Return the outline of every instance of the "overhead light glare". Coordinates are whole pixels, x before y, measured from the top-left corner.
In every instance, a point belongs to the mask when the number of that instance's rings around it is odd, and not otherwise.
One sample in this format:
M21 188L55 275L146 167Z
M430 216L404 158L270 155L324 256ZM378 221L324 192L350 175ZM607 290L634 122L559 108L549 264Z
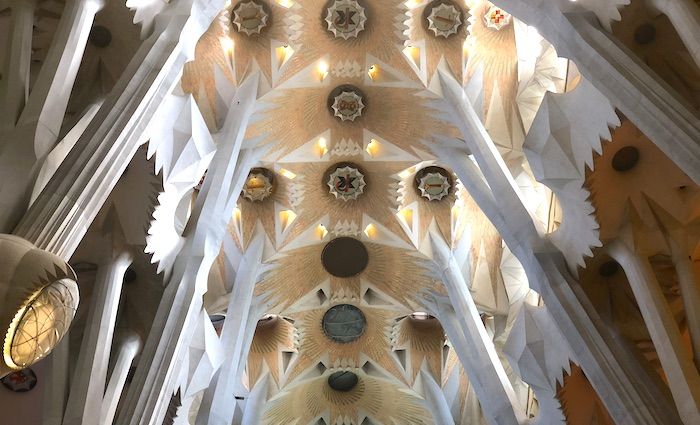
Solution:
M296 176L296 174L286 169L283 168L279 170L279 174L290 180L294 179Z
M320 81L323 82L327 76L329 71L329 66L327 62L325 61L320 61L317 66L317 69Z
M290 8L294 5L294 1L290 0L276 0L277 4L285 8Z

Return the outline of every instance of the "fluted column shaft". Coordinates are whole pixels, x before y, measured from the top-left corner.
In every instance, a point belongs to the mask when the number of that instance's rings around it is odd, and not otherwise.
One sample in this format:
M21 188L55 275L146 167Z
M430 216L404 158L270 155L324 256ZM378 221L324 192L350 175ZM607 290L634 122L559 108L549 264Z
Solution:
M107 256L107 261L99 266L91 299L90 310L88 315L80 352L64 417L63 425L101 425L100 418L114 330L124 275L132 260L132 256L122 249Z
M132 332L125 337L121 339L118 350L116 354L117 358L104 395L100 413L99 425L111 425L113 421L131 366L142 345L141 338L138 334Z
M424 397L432 414L436 425L455 425L455 422L444 394L440 386L433 376L429 373L422 370L420 372L424 393Z
M691 360L684 351L680 331L647 257L636 252L626 243L619 239L612 242L608 245L608 252L624 269L666 376L674 400L682 421L687 425L692 425L700 423L700 379L696 368Z
M197 419L197 425L231 425L234 416L236 404L234 399L235 395L242 398L244 390L242 379L248 352L252 339L257 321L257 312L253 305L253 299L255 284L258 278L264 243L263 237L259 236L250 244L237 274L237 278L232 291L221 337L226 357L222 366L209 387L205 392Z

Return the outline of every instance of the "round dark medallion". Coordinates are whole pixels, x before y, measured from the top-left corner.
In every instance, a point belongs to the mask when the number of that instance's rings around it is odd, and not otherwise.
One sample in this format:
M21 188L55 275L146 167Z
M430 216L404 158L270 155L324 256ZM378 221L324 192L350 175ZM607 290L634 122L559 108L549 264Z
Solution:
M429 166L420 170L415 174L414 183L414 187L419 194L424 198L430 201L440 201L451 193L453 185L452 176L443 168L435 166Z
M620 267L619 263L613 260L611 260L604 263L599 267L598 271L600 276L605 277L610 277L616 274Z
M366 325L366 318L360 309L350 304L340 304L332 307L324 314L322 321L322 327L326 336L337 343L350 343L358 339L364 332Z
M330 387L334 390L341 392L349 392L358 384L359 380L358 376L354 373L349 371L339 371L331 374L328 378L328 383Z
M646 23L639 26L635 31L634 36L634 40L637 44L642 45L646 45L651 43L655 40L656 34L656 30L654 26L650 23Z
M99 48L103 48L108 46L112 40L112 35L109 29L103 26L98 25L91 28L89 36L89 40L92 45Z
M339 237L330 241L323 249L321 257L322 263L326 271L336 277L346 278L356 276L362 272L367 267L369 260L369 255L367 249L361 241L350 237Z
M616 152L612 159L612 166L616 171L621 172L625 172L630 170L636 166L640 158L639 152L637 148L633 146L627 146L622 148Z
M367 100L363 92L356 86L345 84L334 88L330 93L327 102L327 106L331 114L342 121L354 121L363 115L367 106Z

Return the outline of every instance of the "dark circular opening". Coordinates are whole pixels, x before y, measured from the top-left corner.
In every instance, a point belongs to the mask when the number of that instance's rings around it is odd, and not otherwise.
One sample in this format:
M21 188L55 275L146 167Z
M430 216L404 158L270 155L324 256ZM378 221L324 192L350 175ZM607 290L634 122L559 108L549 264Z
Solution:
M123 281L125 284L132 283L137 280L137 274L133 268L129 267L126 271L123 278Z
M340 343L349 343L354 341L361 337L364 332L366 325L366 318L360 309L352 305L346 304L340 304L330 308L324 315L322 321L322 327L326 336L335 342Z
M601 276L606 277L610 277L616 274L620 267L619 263L613 260L611 260L604 263L599 267L598 271Z
M355 373L347 371L339 371L331 374L328 378L328 383L330 387L334 390L341 392L348 392L352 390L357 384L359 380L358 376Z
M639 26L635 31L634 36L634 40L637 44L642 45L646 45L651 43L655 40L656 34L656 29L652 24L646 23Z
M93 26L89 35L89 40L92 45L99 48L103 48L108 46L112 40L112 35L109 29L103 26Z
M619 172L625 172L630 170L636 166L640 158L639 152L637 148L632 146L624 147L614 154L612 161L612 168Z
M368 251L362 242L350 237L339 237L330 241L324 248L322 252L321 258L323 266L327 272L336 277L344 278L357 276L367 267L369 260Z

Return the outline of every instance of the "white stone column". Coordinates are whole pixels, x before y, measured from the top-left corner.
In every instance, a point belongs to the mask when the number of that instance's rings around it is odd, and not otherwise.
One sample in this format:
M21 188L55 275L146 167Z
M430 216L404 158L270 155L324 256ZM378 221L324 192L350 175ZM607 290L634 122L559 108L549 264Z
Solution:
M700 7L692 0L648 0L651 6L669 18L693 59L696 65L700 68Z
M69 331L48 357L43 361L47 363L47 371L46 375L47 380L43 396L43 410L42 425L62 425L69 383L69 360L70 356Z
M535 224L528 221L529 214L522 205L518 205L518 195L510 178L498 175L503 171L502 160L488 157L499 155L473 108L462 86L447 74L439 73L439 88L447 105L441 104L439 110L458 125L464 140L438 140L433 150L440 159L454 170L473 198L498 230L504 241L525 269L530 286L541 295L579 362L617 424L638 425L647 424L662 425L679 424L680 420L674 411L672 401L667 398L658 376L649 375L625 344L621 343L600 317L566 264L563 256L550 241L539 236ZM557 15L556 22L571 27L567 19L554 4L534 7L532 3L521 0L494 0L513 13L517 7L519 12L535 21L540 18L541 11ZM697 170L687 156L683 157L688 169ZM479 168L467 156L472 153L479 163ZM552 22L543 22L543 27L551 26ZM547 4L551 0L540 0Z
M4 47L8 50L2 53L7 56L6 69L2 70L4 78L0 82L0 131L13 128L27 100L29 88L33 28L36 0L13 0L9 3L11 8L10 25L10 39ZM3 144L10 144L8 140Z
M268 395L268 390L270 378L269 373L265 373L257 382L250 392L246 401L245 407L242 420L242 425L258 425L262 423L262 418L266 404Z
M449 301L435 297L437 308L435 313L443 327L465 370L484 411L485 416L493 425L522 424L527 422L524 408L518 407L517 398L493 344L485 329L464 277L447 244L438 236L431 233L430 238L436 277L440 279L448 290Z
M669 241L671 256L678 278L685 311L687 324L691 338L695 365L700 371L700 291L698 291L698 280L694 272L692 264L687 251L683 249L675 240L671 239Z
M235 407L234 397L241 397L248 393L242 383L248 353L256 327L258 316L256 309L253 305L254 288L262 269L262 256L264 245L264 236L260 234L250 243L239 268L231 295L221 337L224 350L226 356L223 365L212 381L211 385L205 392L197 419L197 425L231 425L234 417Z
M195 44L223 7L224 0L180 0L169 5L161 15L157 29L141 46L96 115L46 186L22 218L14 233L34 242L37 246L55 253L64 258L70 257L143 140L143 130L156 112L163 99L179 82L184 63L191 59ZM14 203L2 206L21 216L23 209ZM11 228L12 220L0 220L0 229L7 225Z
M116 361L105 392L100 412L99 425L112 425L117 407L123 391L129 371L132 365L134 359L140 350L142 345L141 337L134 332L130 332L118 340L119 346L116 353Z
M104 0L78 0L67 2L61 16L50 48L30 93L28 91L29 71L25 56L31 56L31 33L33 22L34 0L27 2L20 0L13 3L13 16L16 8L20 19L27 14L25 25L29 25L29 41L23 41L20 36L12 38L20 44L12 47L10 67L10 77L7 81L7 102L1 105L0 114L6 121L0 125L0 139L7 141L0 149L0 167L2 179L12 176L13 185L3 185L0 201L0 231L11 232L24 213L29 201L33 182L45 157L55 145L62 125L70 95L82 58L95 15L103 5Z
M432 414L436 425L455 425L455 421L451 413L450 408L443 392L440 386L432 375L432 374L421 369L420 373L423 390L423 394L430 411Z
M101 425L100 420L103 399L107 378L109 359L124 275L132 260L132 255L125 250L117 248L112 252L107 254L104 263L99 265L91 299L90 310L88 315L80 352L74 375L64 418L63 425Z
M647 257L634 251L634 241L628 233L624 240L619 238L609 244L607 248L609 253L623 268L636 299L667 379L668 384L680 416L684 424L691 425L700 423L700 378L694 364L684 351L679 329Z
M138 365L135 376L117 420L120 425L156 424L163 419L168 404L164 401L174 390L178 367L184 357L182 351L188 348L202 305L202 296L206 292L209 272L219 252L240 193L250 170L260 159L266 150L259 147L242 148L245 133L256 103L259 77L257 73L248 77L238 89L233 99L222 132L216 135L218 139L217 148L189 220L190 224L185 230L185 243L174 262L174 268L170 273L168 283Z
M513 14L520 20L533 27L556 48L558 55L573 60L584 77L588 80L604 95L696 183L700 183L700 143L700 124L695 113L668 91L667 85L651 74L639 63L639 59L614 40L614 36L603 29L594 15L571 12L564 14L560 8L577 4L573 2L554 0L492 0L493 3ZM669 0L669 2L684 2L687 0Z

